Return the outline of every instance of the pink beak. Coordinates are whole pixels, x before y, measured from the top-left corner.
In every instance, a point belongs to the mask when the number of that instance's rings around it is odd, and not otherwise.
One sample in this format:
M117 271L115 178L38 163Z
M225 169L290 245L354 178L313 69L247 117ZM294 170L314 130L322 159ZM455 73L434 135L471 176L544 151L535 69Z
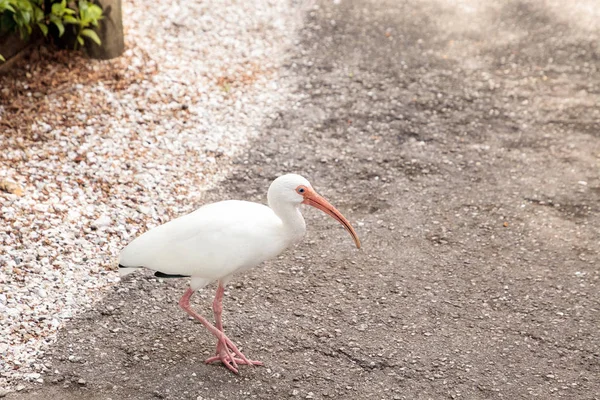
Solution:
M306 192L304 194L304 199L303 204L307 204L319 209L332 217L343 225L353 238L357 248L361 247L360 241L357 234L347 219L332 205L324 198L310 188L306 188Z

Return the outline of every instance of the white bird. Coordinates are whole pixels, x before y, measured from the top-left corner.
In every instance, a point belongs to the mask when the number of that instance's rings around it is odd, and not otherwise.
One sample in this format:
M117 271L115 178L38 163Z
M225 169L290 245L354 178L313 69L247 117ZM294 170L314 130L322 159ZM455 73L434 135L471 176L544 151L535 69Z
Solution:
M119 259L119 270L122 277L139 268L144 267L155 271L156 276L165 278L178 277L191 277L190 286L179 301L180 307L200 322L218 339L215 356L207 359L206 363L220 361L234 373L238 373L238 364L262 365L261 362L247 359L224 333L221 316L224 287L234 274L244 271L278 255L291 245L301 240L306 230L305 222L299 208L301 204L308 204L323 211L341 223L354 239L356 246L360 248L359 238L347 219L326 200L316 192L304 177L294 174L286 174L274 180L268 190L268 206L252 202L231 200L208 204L189 214L176 219L150 230L135 239L121 251ZM213 303L215 326L190 308L190 298L196 290L204 287L214 281L218 281L218 288Z

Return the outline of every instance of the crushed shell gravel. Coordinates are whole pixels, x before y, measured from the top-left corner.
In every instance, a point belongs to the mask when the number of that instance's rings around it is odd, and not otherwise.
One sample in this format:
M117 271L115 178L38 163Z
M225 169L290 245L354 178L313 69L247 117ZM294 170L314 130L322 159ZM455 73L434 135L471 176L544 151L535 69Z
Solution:
M42 381L42 373L52 366L44 364L44 351L53 342L59 328L75 314L91 307L102 295L102 289L119 281L113 265L119 250L139 233L189 211L202 203L202 192L226 175L230 159L278 112L291 104L291 79L281 77L280 70L302 21L303 6L282 1L257 0L250 2L227 0L158 2L134 1L123 2L127 49L122 58L125 70L120 73L142 77L118 92L101 81L70 85L45 96L33 93L32 101L44 102L45 107L30 128L33 140L13 135L1 135L0 180L14 182L23 189L22 195L0 192L0 387L15 387L20 380ZM94 72L115 64L91 60L89 66ZM0 106L0 119L10 123L11 113Z

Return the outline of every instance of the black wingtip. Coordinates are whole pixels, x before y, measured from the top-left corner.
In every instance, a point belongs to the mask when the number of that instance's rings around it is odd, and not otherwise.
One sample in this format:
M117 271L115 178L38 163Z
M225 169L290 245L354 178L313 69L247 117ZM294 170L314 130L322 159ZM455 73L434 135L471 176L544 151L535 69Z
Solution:
M162 278L182 278L191 277L188 275L170 274L166 274L159 271L156 271L154 275L157 277Z
M119 268L143 268L143 266L127 266L120 264L118 264Z

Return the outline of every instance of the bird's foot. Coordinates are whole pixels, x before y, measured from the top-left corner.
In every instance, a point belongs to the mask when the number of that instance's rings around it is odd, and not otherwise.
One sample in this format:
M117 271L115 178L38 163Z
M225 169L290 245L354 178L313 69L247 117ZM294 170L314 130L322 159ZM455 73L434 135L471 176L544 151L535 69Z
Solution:
M226 368L237 374L238 372L238 364L243 365L260 366L264 363L247 359L231 341L224 334L219 339L216 350L216 355L205 360L205 363L212 363L220 360ZM233 356L232 353L236 355L237 357Z
M232 358L224 352L222 352L217 355L209 358L204 361L208 364L219 361L223 363L228 369L235 373L238 373L237 365L243 365L262 366L263 364L262 362L253 360L243 359L235 357Z

